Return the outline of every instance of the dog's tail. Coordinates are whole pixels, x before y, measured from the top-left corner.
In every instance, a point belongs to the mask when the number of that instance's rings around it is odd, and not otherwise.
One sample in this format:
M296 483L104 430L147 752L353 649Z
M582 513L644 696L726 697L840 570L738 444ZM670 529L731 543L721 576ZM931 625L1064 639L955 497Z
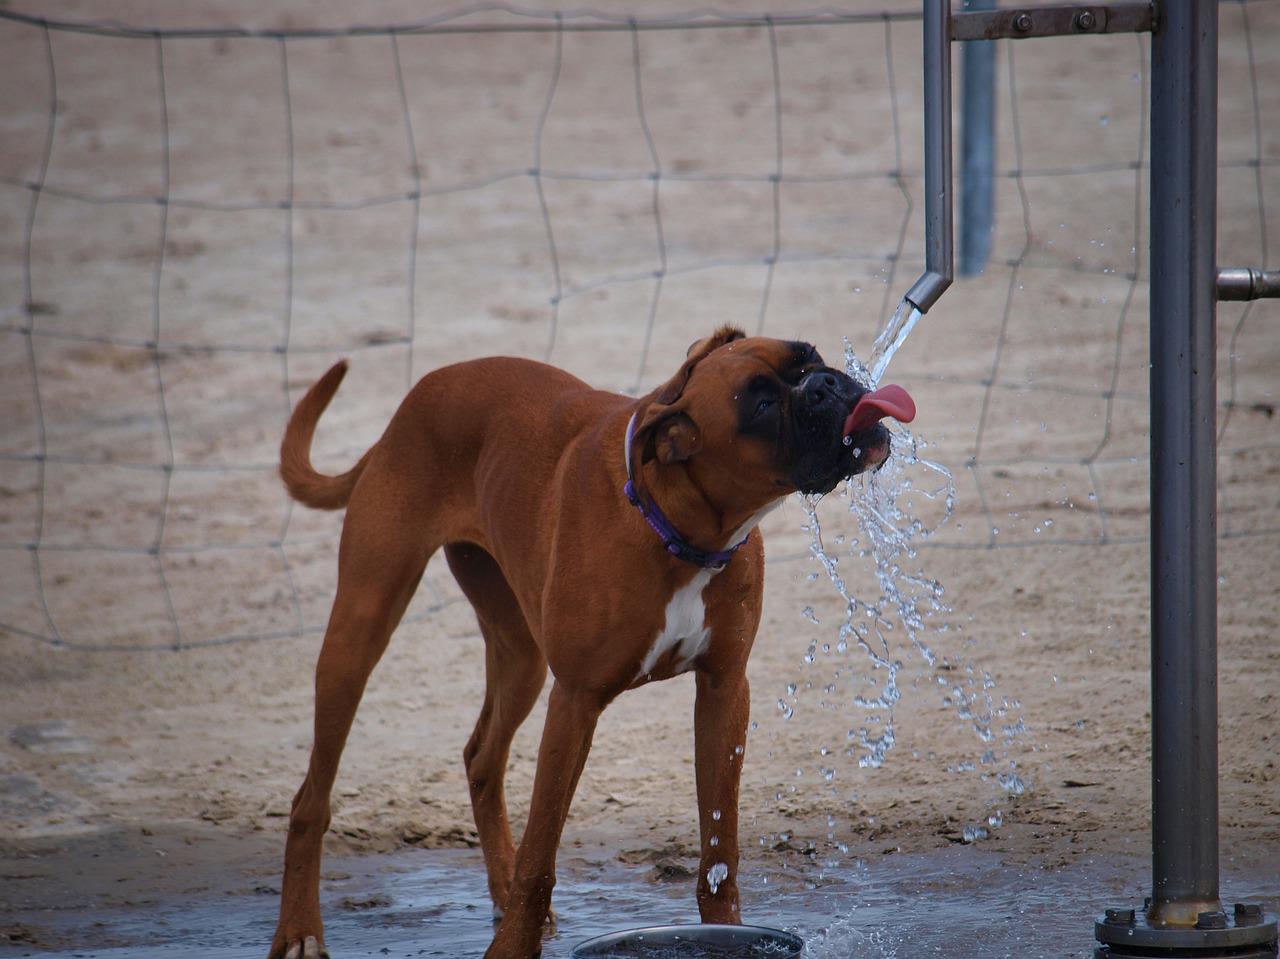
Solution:
M310 388L295 408L287 424L281 447L280 475L290 495L296 500L312 508L334 510L346 506L356 482L366 466L373 449L367 451L350 471L337 476L326 476L316 471L310 461L310 449L315 428L320 417L332 399L347 371L348 363L344 360L334 365Z

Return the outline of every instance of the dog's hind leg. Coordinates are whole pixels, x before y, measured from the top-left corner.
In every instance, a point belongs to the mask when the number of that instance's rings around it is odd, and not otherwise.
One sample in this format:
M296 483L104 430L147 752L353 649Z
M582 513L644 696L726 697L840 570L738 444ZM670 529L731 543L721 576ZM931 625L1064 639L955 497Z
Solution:
M503 917L514 872L515 850L508 818L504 779L512 737L531 710L545 682L547 664L528 627L517 601L495 560L479 546L463 543L446 545L445 554L455 578L474 607L486 647L486 694L478 721L463 753L474 816L485 860L495 917Z
M326 955L319 901L319 883L322 840L330 821L330 797L342 752L367 681L419 583L431 549L408 536L409 523L400 527L400 536L389 537L382 522L362 522L354 503L348 516L339 553L339 576L337 593L316 668L314 739L308 772L293 801L287 840L279 922L269 956L273 959L309 959Z

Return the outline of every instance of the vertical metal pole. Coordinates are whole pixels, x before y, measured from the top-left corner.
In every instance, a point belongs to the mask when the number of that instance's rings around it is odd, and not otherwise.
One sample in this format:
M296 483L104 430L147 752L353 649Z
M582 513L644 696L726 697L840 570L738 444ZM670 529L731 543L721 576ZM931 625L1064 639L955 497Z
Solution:
M925 165L926 270L904 297L924 314L951 284L954 276L952 192L951 0L924 0L923 30Z
M994 204L995 128L995 73L996 45L993 40L966 42L962 55L962 121L959 273L963 276L974 276L984 272L991 246ZM996 8L995 0L966 0L965 10L988 10Z
M1151 585L1152 605L1152 894L1144 917L1129 909L1110 909L1095 922L1096 958L1175 956L1275 958L1278 922L1257 904L1237 903L1231 917L1221 910L1219 885L1216 589L1216 449L1215 314L1218 285L1216 261L1217 63L1218 0L1161 0L1152 36L1150 246Z
M1152 637L1153 889L1148 921L1161 924L1194 925L1199 913L1219 910L1216 594L1215 383L1217 68L1217 0L1170 0L1161 4L1152 43L1150 344Z

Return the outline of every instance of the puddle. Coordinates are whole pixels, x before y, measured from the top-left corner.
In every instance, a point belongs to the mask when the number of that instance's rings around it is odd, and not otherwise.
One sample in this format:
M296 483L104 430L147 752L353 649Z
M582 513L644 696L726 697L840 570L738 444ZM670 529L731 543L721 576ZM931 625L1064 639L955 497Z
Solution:
M1006 866L998 854L966 846L921 854L899 854L808 873L775 864L767 882L761 864L748 862L743 875L744 915L749 922L786 929L806 939L806 959L885 959L1091 956L1092 918L1107 906L1139 904L1149 877L1149 860L1135 856L1089 860L1047 871ZM476 850L405 850L380 856L332 857L324 886L327 938L335 959L482 956L493 932L481 856ZM40 956L49 959L168 959L185 953L220 959L262 959L273 929L277 905L274 878L246 894L171 892L114 908L51 909L30 917L33 931L49 930L78 947L55 950L15 942L0 945L0 956ZM697 921L692 878L654 882L652 867L565 857L555 896L560 930L543 944L546 959L563 959L585 938L632 927ZM1262 867L1228 868L1224 870L1223 901L1262 901L1270 912L1280 907L1280 876Z

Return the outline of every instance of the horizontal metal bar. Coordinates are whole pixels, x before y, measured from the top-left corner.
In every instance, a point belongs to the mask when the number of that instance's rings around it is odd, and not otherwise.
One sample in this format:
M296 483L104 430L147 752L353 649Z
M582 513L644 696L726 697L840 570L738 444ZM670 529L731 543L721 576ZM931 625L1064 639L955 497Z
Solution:
M990 11L955 11L952 16L952 39L956 41L1011 39L1087 34L1151 32L1155 24L1155 6L1150 0L1138 0L1138 2L1120 2L1108 4L1068 4L1028 8L1007 8Z
M434 17L396 24L353 25L348 27L275 29L232 26L201 26L162 28L137 26L112 20L71 20L43 17L11 10L0 10L0 19L54 30L130 39L157 39L263 38L280 41L357 37L425 35L506 34L565 32L669 31L856 24L919 21L922 16L919 11L867 12L822 11L796 14L742 14L702 12L668 17L639 18L588 10L559 14L535 12L496 4L482 3ZM456 22L478 13L506 14L514 18L510 23Z
M1271 271L1249 268L1220 268L1217 275L1217 300L1222 301L1246 301L1265 298L1280 298L1280 271Z

